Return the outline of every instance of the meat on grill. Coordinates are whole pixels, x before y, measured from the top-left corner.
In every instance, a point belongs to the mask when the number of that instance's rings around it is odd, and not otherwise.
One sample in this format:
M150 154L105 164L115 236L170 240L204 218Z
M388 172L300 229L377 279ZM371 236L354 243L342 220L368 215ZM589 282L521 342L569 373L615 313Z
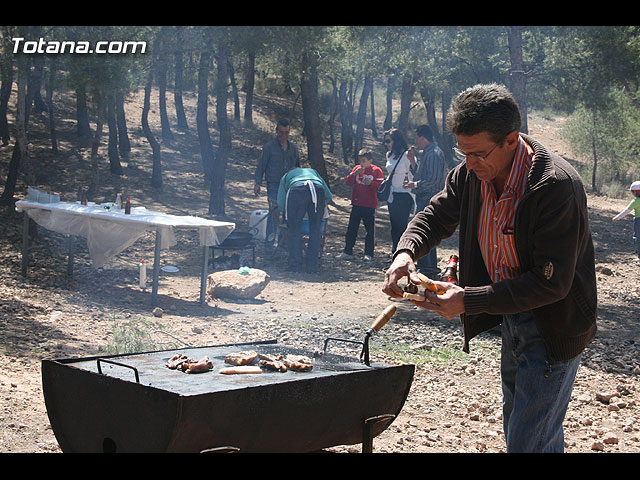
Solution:
M208 371L212 369L213 365L207 356L197 361L183 354L177 354L170 358L166 365L170 369L179 370L186 373L200 373Z
M225 363L238 366L249 365L254 362L257 357L258 357L258 353L252 350L250 351L245 351L234 353L228 354L225 358Z
M313 364L311 359L305 356L301 355L287 355L283 361L287 368L291 370L298 371L309 371L313 369Z
M258 354L259 358L259 365L264 367L267 369L281 372L285 372L288 370L287 367L283 361L283 356L281 355L274 356L265 354Z

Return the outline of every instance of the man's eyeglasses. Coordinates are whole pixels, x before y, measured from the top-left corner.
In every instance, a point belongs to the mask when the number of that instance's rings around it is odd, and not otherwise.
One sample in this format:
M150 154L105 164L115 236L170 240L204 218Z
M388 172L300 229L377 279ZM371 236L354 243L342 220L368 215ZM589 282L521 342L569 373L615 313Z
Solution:
M460 149L458 145L456 144L453 148L454 152L457 156L464 157L470 157L479 160L483 162L487 159L499 144L494 145L494 146L486 155L469 154Z

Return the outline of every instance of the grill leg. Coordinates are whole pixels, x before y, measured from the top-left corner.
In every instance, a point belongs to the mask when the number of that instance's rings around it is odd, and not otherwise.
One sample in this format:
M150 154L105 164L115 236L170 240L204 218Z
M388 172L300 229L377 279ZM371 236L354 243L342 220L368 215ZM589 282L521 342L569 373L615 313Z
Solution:
M391 414L384 414L368 418L364 421L363 430L363 440L362 453L373 453L373 426L378 422L393 419L395 416Z

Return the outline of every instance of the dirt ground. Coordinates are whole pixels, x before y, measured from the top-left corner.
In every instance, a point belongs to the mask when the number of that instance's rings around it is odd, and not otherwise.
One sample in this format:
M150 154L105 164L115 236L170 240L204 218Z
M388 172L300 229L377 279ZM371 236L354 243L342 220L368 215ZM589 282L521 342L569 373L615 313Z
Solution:
M47 358L75 358L103 354L113 339L116 324L143 319L156 323L151 336L159 349L176 338L195 346L273 339L288 345L319 349L327 336L360 340L375 317L391 302L381 291L384 272L389 265L390 241L387 212L380 208L377 219L375 259L364 262L362 228L352 261L336 260L342 249L349 210L349 192L341 180L350 169L334 154L326 154L335 200L327 228L321 273L314 275L285 272L286 257L281 251L270 257L258 245L254 267L268 272L271 283L253 300L209 299L204 305L199 303L200 248L194 232L178 232L178 245L161 253L161 264L178 266L179 273L161 273L158 303L163 316L153 317L150 292L138 288L138 260L153 258L153 236L149 233L102 268L92 268L85 243L77 242L73 275L67 276L65 237L39 228L31 246L32 257L26 277L21 276L22 215L7 207L0 212L0 453L40 453L61 451L48 419L41 383L41 360ZM417 372L403 410L390 427L374 440L374 451L415 453L504 452L499 373L499 335L491 331L472 342L470 355L462 354L459 321L448 321L403 302L396 302L398 313L371 341L374 361L415 363ZM599 332L585 352L565 422L566 451L572 453L605 452L640 453L640 364L637 322L640 296L639 265L635 260L630 219L612 225L611 219L629 200L589 195L589 204L598 270ZM175 139L162 145L164 185L162 193L150 188L150 150L136 123L141 111L141 101L128 104L132 145L131 159L121 179L111 179L106 166L102 173L104 187L96 201L113 201L116 181L135 204L172 213L206 216L209 195L201 173L194 120L186 133L174 129ZM256 102L254 127L234 125L234 146L227 172L227 215L244 231L251 211L266 208L266 198L252 195L252 173L261 145L271 138L276 119L291 108L286 102L262 96ZM30 153L38 164L38 185L71 200L88 175L90 146L77 147L71 121L59 117L60 154L51 154L43 137ZM558 135L562 122L532 114L529 133L563 155L572 156ZM442 265L457 248L455 237L441 244L437 254ZM33 115L31 136L45 135L45 116ZM297 127L291 136L305 156L305 141ZM368 134L367 142L382 159L382 143ZM334 452L360 452L361 444L329 448ZM195 98L186 98L187 117L195 120ZM0 171L5 173L9 147L2 147Z

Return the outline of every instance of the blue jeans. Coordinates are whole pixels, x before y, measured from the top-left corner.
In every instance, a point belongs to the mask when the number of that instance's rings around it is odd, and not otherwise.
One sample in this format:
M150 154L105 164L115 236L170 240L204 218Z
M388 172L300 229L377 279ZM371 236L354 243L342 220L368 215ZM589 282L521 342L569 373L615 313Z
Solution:
M362 221L366 231L364 251L366 255L373 257L374 253L375 223L375 208L353 205L350 215L347 229L345 237L345 242L344 253L352 255L354 246L356 242L360 223Z
M434 247L427 255L418 259L416 263L416 267L420 272L433 279L439 279L440 275L440 269L438 268L436 247ZM431 200L431 195L426 196L416 196L416 213L424 210Z
M276 221L275 219L279 217L280 213L277 207L277 198L279 186L279 182L267 182L267 189L268 207L271 212L272 207L276 209L275 211L270 213L267 219L266 234L264 244L265 248L272 247L274 246L276 239L275 237L278 230Z
M566 413L581 355L562 363L549 363L545 346L536 326L531 311L518 314L504 315L502 325L502 350L501 369L503 400L503 426L508 453L560 453L564 451L563 421Z
M289 250L288 269L292 271L301 271L304 264L308 273L317 272L319 260L321 237L321 226L326 204L325 193L322 186L314 185L318 204L314 207L309 187L305 185L292 187L288 192L287 211L288 242ZM302 222L306 213L308 215L309 223L309 237L305 260L303 264L302 243Z
M635 242L636 249L639 260L640 258L640 218L635 218L634 221L634 231L633 238Z
M393 201L388 204L388 209L391 227L392 247L392 253L395 252L398 243L408 224L410 215L414 205L413 197L407 193L399 193L393 192Z

